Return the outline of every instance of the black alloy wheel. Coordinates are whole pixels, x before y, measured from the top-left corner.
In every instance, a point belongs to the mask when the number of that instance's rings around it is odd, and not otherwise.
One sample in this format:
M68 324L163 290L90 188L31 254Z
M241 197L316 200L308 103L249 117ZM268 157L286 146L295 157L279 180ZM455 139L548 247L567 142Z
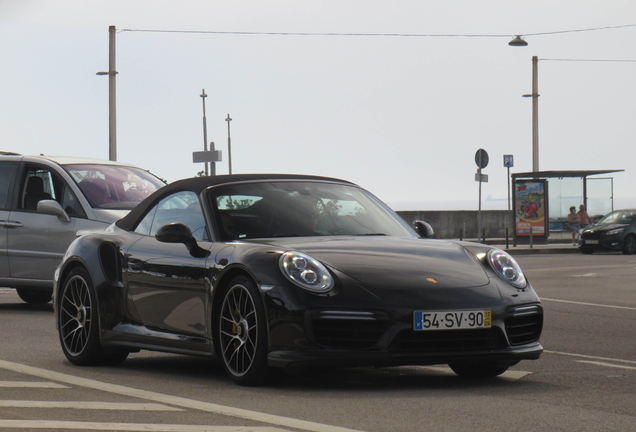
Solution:
M628 235L624 238L623 243L622 250L623 254L632 254L636 253L636 237L632 234Z
M58 319L60 340L64 354L71 363L84 366L102 364L115 365L124 361L129 353L125 351L105 352L102 347L99 335L99 317L95 290L90 277L84 268L74 268L65 280L59 305Z
M219 354L222 359L224 368L229 377L238 384L247 386L263 384L268 375L267 359L268 335L266 325L265 311L258 288L248 277L240 276L232 280L222 298L222 304L217 319L217 333Z
M47 290L24 288L17 288L16 290L19 297L25 302L31 304L45 304L51 301L52 295L52 291Z
M508 370L509 366L507 365L501 365L489 363L471 363L467 364L449 364L449 366L458 376L465 378L491 378L502 374Z

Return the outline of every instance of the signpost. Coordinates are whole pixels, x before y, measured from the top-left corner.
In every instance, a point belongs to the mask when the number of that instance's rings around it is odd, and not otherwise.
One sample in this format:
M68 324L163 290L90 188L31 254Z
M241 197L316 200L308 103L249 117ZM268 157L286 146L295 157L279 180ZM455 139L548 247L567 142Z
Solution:
M482 174L481 170L487 166L489 162L489 157L487 152L483 149L479 149L475 155L475 161L478 168L475 177L475 181L479 181L479 190L478 223L477 238L479 239L481 235L482 228L481 205L481 196L482 182L488 182L488 177L486 174Z
M515 166L514 165L514 156L512 155L505 155L503 156L504 160L504 167L507 168L508 190L508 211L512 210L511 209L511 198L510 177L510 168Z
M200 163L205 162L207 167L207 162L211 162L210 167L210 175L216 175L216 171L215 162L220 162L222 159L222 152L219 150L215 150L215 146L214 142L210 142L210 151L197 151L193 152L193 163Z

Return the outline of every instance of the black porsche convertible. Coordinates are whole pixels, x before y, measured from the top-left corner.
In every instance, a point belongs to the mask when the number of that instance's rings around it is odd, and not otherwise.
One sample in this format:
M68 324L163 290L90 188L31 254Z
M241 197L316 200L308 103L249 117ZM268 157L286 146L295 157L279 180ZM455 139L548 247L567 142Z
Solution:
M447 365L461 377L495 377L523 359L538 359L543 350L539 340L544 320L541 302L515 260L505 252L483 244L435 240L431 226L418 220L412 227L370 193L350 182L317 176L252 174L193 178L170 183L147 198L123 218L104 231L84 232L71 244L55 275L54 306L61 347L68 360L77 365L121 364L132 351L151 350L191 355L218 356L230 378L241 385L256 385L271 377L276 369L351 366Z

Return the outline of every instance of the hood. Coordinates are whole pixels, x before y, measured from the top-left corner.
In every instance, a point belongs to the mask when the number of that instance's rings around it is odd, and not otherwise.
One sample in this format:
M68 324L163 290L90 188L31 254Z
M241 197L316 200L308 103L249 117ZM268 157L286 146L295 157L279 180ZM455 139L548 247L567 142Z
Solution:
M103 209L93 208L94 213L97 220L103 222L110 224L117 221L127 215L131 210L121 210Z
M432 283L438 288L464 288L482 286L490 282L482 266L473 255L460 245L448 241L414 238L403 238L374 236L372 237L343 237L289 238L272 240L268 239L268 243L304 252L317 259L326 265L343 273L369 287L382 287L416 288ZM434 282L427 278L433 278Z
M622 228L629 226L629 224L605 224L601 225L595 225L587 228L583 231L602 232L607 231L615 229Z

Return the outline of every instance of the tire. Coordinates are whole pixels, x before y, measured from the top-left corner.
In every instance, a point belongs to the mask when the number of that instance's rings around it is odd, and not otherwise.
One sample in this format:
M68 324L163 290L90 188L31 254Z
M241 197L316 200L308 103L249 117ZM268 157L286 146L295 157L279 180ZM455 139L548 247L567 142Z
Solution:
M237 384L247 386L262 385L270 376L267 364L268 339L267 324L264 306L258 289L252 280L244 276L239 276L231 280L221 299L221 306L216 317L217 341L218 354L221 358L223 366L228 376Z
M469 364L449 364L449 366L458 376L465 378L491 378L502 374L508 370L509 366L507 365L500 365L488 363L473 363Z
M622 249L623 254L632 254L636 253L636 237L633 235L629 235L624 238L623 242Z
M103 350L99 333L99 316L96 293L91 279L86 270L79 267L72 270L65 280L59 302L58 324L60 341L64 354L71 363L82 366L101 365L117 365L124 361L129 353L125 351L107 352Z
M583 254L592 254L594 253L594 249L593 248L585 247L581 247L580 249Z
M52 291L36 289L20 288L16 288L17 293L20 298L25 302L31 304L45 304L51 301L52 297Z

